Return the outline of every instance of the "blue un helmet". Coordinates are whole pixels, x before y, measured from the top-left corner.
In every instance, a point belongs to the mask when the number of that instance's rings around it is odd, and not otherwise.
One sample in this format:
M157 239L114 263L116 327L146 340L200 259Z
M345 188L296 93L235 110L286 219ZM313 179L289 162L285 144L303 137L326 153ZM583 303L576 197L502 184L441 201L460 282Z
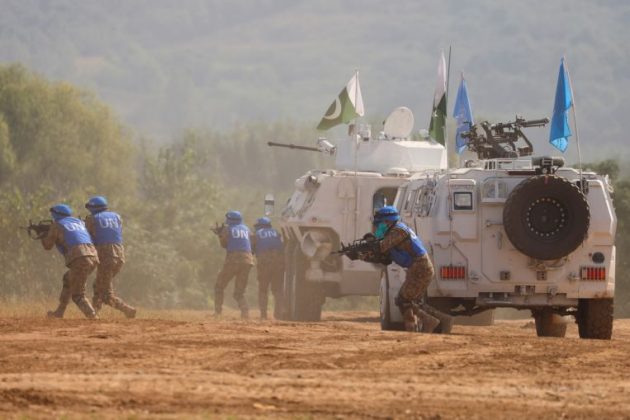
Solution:
M381 222L388 221L397 222L395 221L401 220L397 209L393 206L384 206L376 211L374 217L373 224L377 224Z
M235 210L231 210L226 213L226 220L228 224L238 224L242 223L242 217L240 212Z
M72 215L72 211L71 207L66 204L60 203L62 204L57 204L50 208L50 212L54 220L56 221Z
M91 197L85 205L85 208L89 210L93 214L98 213L102 211L107 210L108 204L106 198L102 196L95 196Z
M271 220L267 217L262 217L258 219L255 225L255 229L259 229L265 227L271 227Z

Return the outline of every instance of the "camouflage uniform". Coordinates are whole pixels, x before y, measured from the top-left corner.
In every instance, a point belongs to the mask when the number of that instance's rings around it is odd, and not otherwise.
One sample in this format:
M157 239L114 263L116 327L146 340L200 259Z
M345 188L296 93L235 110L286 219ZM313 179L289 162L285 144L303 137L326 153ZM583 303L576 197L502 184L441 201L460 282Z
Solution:
M405 281L403 283L399 292L397 299L405 324L406 330L413 330L417 329L417 318L420 318L422 322L422 330L425 332L431 332L439 324L440 320L419 307L419 303L425 294L434 275L434 269L428 254L415 256L411 264L407 269ZM410 255L414 255L410 235L403 229L394 224L387 232L380 243L380 251L384 254L388 253L394 249L408 253Z
M259 284L258 297L262 320L267 318L268 292L270 285L274 300L274 318L280 319L283 305L284 261L284 254L280 249L257 254L257 277Z
M244 319L248 317L248 306L244 295L246 290L249 273L254 263L254 258L251 252L238 251L226 252L226 258L223 266L218 275L215 287L215 295L214 299L215 307L215 314L221 314L224 297L224 290L227 286L232 278L235 278L235 283L233 296L241 311L241 315ZM228 228L223 229L219 236L220 243L223 248L227 248L228 244Z
M96 318L96 314L90 303L85 296L85 290L88 276L93 272L99 262L97 252L92 244L81 244L70 247L67 246L64 237L63 230L56 222L52 224L48 234L42 240L42 245L46 250L50 250L55 245L66 251L64 255L66 266L69 270L64 274L62 290L59 299L59 305L56 310L48 313L49 317L53 317L62 318L71 298L86 317L91 319Z
M93 287L94 291L93 300L93 307L98 313L104 304L108 305L124 313L127 318L134 318L136 314L136 309L127 304L119 297L115 293L113 284L114 278L120 271L125 261L124 248L122 244L107 243L95 246L100 262ZM95 236L95 220L92 215L88 215L85 222L87 230L94 239Z

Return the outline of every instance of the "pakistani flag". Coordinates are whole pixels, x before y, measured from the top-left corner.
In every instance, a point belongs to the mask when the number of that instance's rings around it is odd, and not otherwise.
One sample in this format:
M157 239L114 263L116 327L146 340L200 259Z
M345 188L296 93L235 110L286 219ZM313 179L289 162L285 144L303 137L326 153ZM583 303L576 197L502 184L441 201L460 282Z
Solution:
M438 76L434 96L432 114L429 129L429 135L438 142L444 145L445 143L445 126L447 110L446 97L446 64L444 54L442 51L438 67Z
M346 86L335 100L329 107L317 127L318 130L327 130L335 126L343 123L347 123L358 116L364 116L364 108L362 96L358 79L358 71L350 80Z

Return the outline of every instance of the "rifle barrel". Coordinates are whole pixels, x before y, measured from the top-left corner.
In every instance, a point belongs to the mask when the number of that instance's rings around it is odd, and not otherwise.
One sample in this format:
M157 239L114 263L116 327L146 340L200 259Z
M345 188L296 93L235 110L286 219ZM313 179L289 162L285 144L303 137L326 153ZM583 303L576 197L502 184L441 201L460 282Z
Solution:
M282 147L286 148L303 150L320 152L320 149L313 147L297 145L293 144L289 144L273 142L269 141L271 142L267 142L268 145L272 147Z

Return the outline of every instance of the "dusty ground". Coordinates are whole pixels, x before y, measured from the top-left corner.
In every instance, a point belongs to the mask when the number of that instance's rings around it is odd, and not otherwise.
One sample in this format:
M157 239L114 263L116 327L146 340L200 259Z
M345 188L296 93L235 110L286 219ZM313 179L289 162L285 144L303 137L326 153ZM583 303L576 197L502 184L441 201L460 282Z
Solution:
M204 315L179 316L189 321L150 319L124 320L112 315L109 319L91 322L78 319L58 320L6 317L0 319L0 417L131 417L135 418L174 417L394 418L415 417L436 418L630 418L630 320L616 321L613 341L580 341L572 324L566 339L537 338L531 321L502 321L491 327L456 326L451 336L380 332L375 313L328 313L322 323L244 322L232 319L212 320Z

